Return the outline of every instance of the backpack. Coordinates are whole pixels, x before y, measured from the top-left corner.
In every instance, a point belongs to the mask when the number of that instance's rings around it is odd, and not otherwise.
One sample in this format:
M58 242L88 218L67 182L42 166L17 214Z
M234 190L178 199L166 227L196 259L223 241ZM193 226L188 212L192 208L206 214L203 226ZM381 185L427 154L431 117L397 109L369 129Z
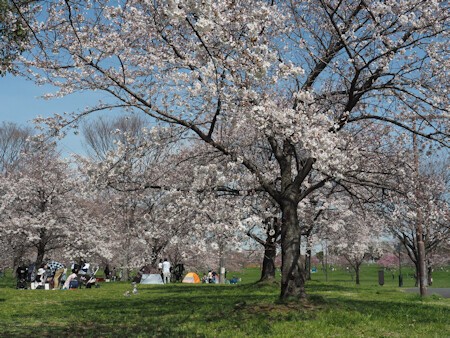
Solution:
M79 284L78 282L79 281L75 279L71 281L70 281L69 285L69 289L77 289Z

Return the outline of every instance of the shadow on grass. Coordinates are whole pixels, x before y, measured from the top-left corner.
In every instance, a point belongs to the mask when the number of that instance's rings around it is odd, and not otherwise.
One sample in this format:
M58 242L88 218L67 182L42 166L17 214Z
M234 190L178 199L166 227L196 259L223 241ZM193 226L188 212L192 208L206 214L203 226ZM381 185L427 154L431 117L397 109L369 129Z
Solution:
M63 308L71 310L59 313L55 308L47 308L32 314L33 323L42 323L42 325L27 323L22 319L20 325L6 328L5 337L26 336L32 331L34 336L53 337L67 335L74 337L115 337L136 336L147 337L206 336L203 332L208 332L208 327L212 327L212 333L207 336L216 336L215 332L241 326L243 317L236 310L244 298L246 303L259 303L267 301L267 294L248 294L240 287L220 286L210 287L186 286L155 286L147 288L141 287L138 294L126 298L123 294L123 290L114 290L110 293L99 294L91 293L94 299L72 299L75 293L69 294L72 298L63 302ZM271 330L270 325L263 323L253 329L256 336L266 335Z
M393 318L443 326L450 316L449 307L423 302L409 294L406 300L398 293L377 300L377 290L359 295L358 288L317 282L308 283L308 291L311 295L305 304L276 304L280 285L262 283L234 285L184 285L138 286L139 294L125 297L123 292L130 289L129 284L107 286L97 289L68 292L50 292L34 293L34 304L27 309L14 309L7 322L0 319L0 326L5 327L0 337L26 337L30 336L53 337L61 336L82 337L205 337L239 336L266 337L274 334L273 324L287 323L288 327L302 324L320 318L333 326L360 324L360 317L375 318L377 324ZM11 298L6 297L6 302L17 302L19 293L13 292ZM43 307L40 302L45 296L50 305ZM353 298L367 296L367 299ZM391 292L390 288L381 292ZM327 291L335 292L328 295Z

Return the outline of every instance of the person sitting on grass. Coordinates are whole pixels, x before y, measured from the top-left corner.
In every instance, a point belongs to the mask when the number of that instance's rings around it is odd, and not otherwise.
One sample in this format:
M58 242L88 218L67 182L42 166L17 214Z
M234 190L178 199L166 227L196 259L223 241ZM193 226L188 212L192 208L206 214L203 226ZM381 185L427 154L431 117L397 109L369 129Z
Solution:
M234 275L233 277L230 281L230 284L236 284L241 280L236 277Z
M77 279L78 269L72 269L72 273L66 280L63 286L63 290L71 289L75 289L78 288L78 281Z

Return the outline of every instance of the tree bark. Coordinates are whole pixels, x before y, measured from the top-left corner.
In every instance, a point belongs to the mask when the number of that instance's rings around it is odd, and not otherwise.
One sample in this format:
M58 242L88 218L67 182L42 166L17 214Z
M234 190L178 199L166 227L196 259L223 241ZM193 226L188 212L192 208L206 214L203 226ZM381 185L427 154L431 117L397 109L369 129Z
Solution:
M415 270L415 287L419 287L419 288L423 289L420 291L425 293L422 295L426 295L426 289L429 285L429 281L428 272L426 268L420 266L420 261L419 260L415 261L414 260Z
M121 281L128 281L130 276L129 264L130 262L130 256L129 252L131 243L129 236L129 234L126 239L125 246L125 253L123 257L123 261L122 276Z
M305 276L303 272L303 268L300 261L300 243L301 233L299 227L297 209L297 203L288 199L281 202L282 216L281 243L282 249L282 278L280 299L284 300L306 298L305 287Z
M305 263L305 268L306 280L311 280L311 259L312 251L309 247L306 252ZM309 236L307 240L308 242L309 240Z
M37 243L36 247L37 251L36 264L36 269L38 269L43 262L46 254L47 252L46 244L46 240L43 239L44 235L45 234L41 232L41 240Z
M358 264L356 264L355 269L355 273L356 285L360 285L360 265Z
M275 268L276 248L276 243L274 242L272 243L266 242L264 247L265 247L263 262L260 281L274 280L275 278L276 266Z
M432 276L433 270L431 266L428 266L427 269L427 278L428 286L432 286L432 282L433 280Z
M274 280L275 278L276 269L275 262L278 239L280 235L280 226L279 222L277 218L267 218L264 223L266 224L266 239L264 240L254 234L249 230L246 234L258 243L264 246L264 254L261 272L260 282L268 280Z
M36 268L39 268L42 264L44 259L45 251L40 251L38 248L38 252L36 260Z

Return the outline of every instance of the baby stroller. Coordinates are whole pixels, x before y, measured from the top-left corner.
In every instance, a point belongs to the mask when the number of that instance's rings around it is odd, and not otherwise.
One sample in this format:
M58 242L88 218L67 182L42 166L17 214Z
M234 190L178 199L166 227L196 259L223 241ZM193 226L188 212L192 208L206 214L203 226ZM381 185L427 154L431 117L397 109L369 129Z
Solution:
M29 282L35 282L37 271L36 265L35 263L31 263L28 267L27 280Z
M89 273L80 274L78 275L78 279L80 282L80 288L82 284L83 285L87 288L91 288L94 284L97 287L99 287L98 283L97 285L97 280L95 276L99 269L99 267L96 268L96 269L89 274Z
M27 289L27 281L28 269L26 266L22 265L18 267L16 271L17 281L16 288L19 289Z

